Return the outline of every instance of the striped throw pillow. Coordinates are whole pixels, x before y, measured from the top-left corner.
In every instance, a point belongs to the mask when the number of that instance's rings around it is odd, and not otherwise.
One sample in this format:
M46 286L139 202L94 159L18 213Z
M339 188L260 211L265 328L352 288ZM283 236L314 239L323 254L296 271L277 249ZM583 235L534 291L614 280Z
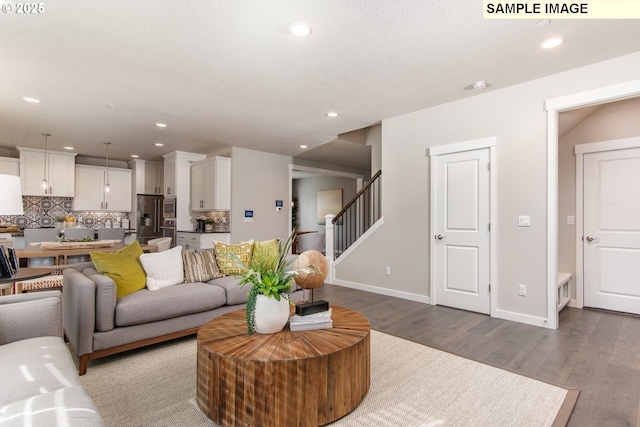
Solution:
M216 262L215 253L213 249L198 252L188 251L183 251L182 254L184 273L184 283L199 282L206 282L210 280L224 276L219 270Z

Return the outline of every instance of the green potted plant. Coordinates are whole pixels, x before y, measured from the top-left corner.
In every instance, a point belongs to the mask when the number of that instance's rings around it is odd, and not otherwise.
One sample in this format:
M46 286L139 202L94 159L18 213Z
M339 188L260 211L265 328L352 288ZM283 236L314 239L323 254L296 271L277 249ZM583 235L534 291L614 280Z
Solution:
M246 271L241 275L240 286L250 284L246 309L247 330L250 335L256 332L265 334L278 332L283 329L289 318L289 306L290 302L288 296L291 290L291 280L298 274L303 273L314 274L320 272L319 267L312 265L297 269L292 268L296 259L289 256L290 250L296 235L294 229L286 241L278 241L277 249L258 243L254 245L254 251L248 265L244 263L233 253L232 257L237 264Z

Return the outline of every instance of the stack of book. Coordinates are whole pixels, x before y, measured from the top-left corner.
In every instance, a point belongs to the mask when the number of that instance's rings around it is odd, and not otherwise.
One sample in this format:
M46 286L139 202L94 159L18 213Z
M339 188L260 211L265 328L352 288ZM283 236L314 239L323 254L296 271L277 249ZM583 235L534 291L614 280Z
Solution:
M293 331L313 330L322 329L329 329L334 325L331 317L332 311L330 307L329 310L315 313L303 316L295 314L290 317L290 330Z

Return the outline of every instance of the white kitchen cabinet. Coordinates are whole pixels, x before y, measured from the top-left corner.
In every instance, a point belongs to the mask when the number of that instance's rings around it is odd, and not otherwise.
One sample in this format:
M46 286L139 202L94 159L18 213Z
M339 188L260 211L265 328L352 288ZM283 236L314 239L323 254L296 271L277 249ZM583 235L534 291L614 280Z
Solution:
M183 250L191 250L210 249L214 247L214 241L217 241L229 244L230 242L230 233L206 233L184 232L177 232L176 235L177 245L182 246Z
M105 192L105 185L107 181L107 168L98 166L82 165L76 165L76 184L75 189L76 195L73 203L75 211L88 210L103 210L123 212L130 212L132 204L132 178L130 169L112 168L108 168L108 181L110 188L110 192Z
M24 147L17 147L20 154L20 172L23 195L36 196L74 197L75 191L74 187L75 177L75 157L77 153L72 153L49 151L42 150ZM43 179L47 178L47 188L43 188Z
M167 197L172 196L176 196L175 174L176 172L176 156L171 153L165 156L164 165L164 175L163 184L164 190L163 194Z
M164 167L164 163L151 162L147 161L144 165L144 194L163 194L163 187Z
M19 176L19 170L20 162L18 158L0 157L0 174L12 175Z
M147 161L139 159L135 159L128 162L129 167L132 171L133 189L134 195L139 194L146 194L159 195L163 194L164 188L163 189L164 163Z
M194 162L206 159L206 155L180 151L175 151L164 155L164 197L176 197L176 228L179 230L189 230L194 228L191 222L190 205L189 199L190 197L190 165Z
M198 162L194 162L191 166L191 207L192 211L230 210L230 202L231 158L215 156Z

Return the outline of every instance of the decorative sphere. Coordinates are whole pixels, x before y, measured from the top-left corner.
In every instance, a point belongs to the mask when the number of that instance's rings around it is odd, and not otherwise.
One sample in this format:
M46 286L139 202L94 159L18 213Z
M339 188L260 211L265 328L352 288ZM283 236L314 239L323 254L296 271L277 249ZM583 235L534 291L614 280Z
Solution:
M308 250L299 255L294 264L294 269L299 269L314 265L318 267L319 271L318 273L307 273L303 272L296 275L294 278L297 284L304 289L313 289L323 284L328 274L328 264L325 257L321 252L314 250Z

